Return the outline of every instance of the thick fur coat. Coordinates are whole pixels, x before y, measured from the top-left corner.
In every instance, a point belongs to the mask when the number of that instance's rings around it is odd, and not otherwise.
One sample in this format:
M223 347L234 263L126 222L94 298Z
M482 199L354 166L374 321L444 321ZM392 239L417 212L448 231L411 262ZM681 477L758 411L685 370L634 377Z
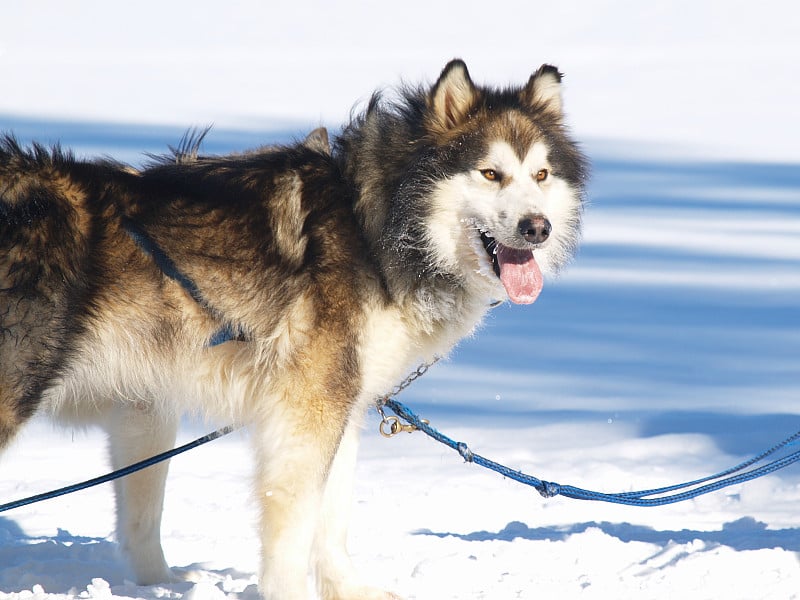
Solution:
M564 128L558 70L542 66L524 86L497 89L475 86L461 60L449 62L433 87L403 90L393 102L375 96L364 113L343 130L329 149L324 131L302 143L216 158L184 151L140 170L108 161L84 162L59 149L23 148L10 136L0 146L0 446L9 444L17 430L37 411L47 411L66 423L98 423L109 432L112 465L119 468L172 446L179 416L187 411L250 428L256 461L254 495L260 509L261 566L259 591L270 600L308 599L308 573L313 573L322 599L394 599L394 594L362 586L351 570L345 548L347 515L360 422L367 407L419 360L444 353L475 328L492 301L534 302L545 276L557 272L569 258L578 240L586 164ZM172 580L159 540L166 465L161 465L117 481L117 535L138 583ZM131 233L139 232L169 260L180 277L167 272ZM209 343L222 328L237 332L234 340L214 345Z

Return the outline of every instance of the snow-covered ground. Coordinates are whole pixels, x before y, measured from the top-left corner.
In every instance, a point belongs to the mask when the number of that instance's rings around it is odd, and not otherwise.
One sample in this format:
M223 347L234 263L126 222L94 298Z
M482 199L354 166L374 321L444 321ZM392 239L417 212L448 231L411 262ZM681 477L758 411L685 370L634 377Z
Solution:
M59 140L86 155L109 154L134 162L177 142L185 126L216 123L204 150L224 152L298 137L320 122L335 127L375 86L434 78L448 57L464 56L478 81L523 81L540 62L556 62L566 73L566 106L594 164L583 246L572 267L530 307L500 306L480 331L400 398L439 428L481 454L546 479L610 492L659 486L718 472L800 429L800 82L800 9L787 2L580 3L545 9L532 4L458 2L458 7L412 1L393 6L362 2L270 6L252 1L220 3L21 3L0 8L0 129L13 128L22 139ZM415 599L587 598L800 599L800 466L684 503L645 510L540 496L535 491L463 462L458 455L419 434L382 439L373 415L364 434L353 511L351 551L369 580ZM164 543L168 559L190 582L141 588L129 583L113 544L113 498L107 485L0 515L0 598L120 597L213 600L224 597L256 598L255 511L248 492L250 465L244 433L237 433L172 460L165 512ZM37 420L0 460L0 504L105 472L104 439L96 432L60 432ZM202 425L187 422L180 439L187 442L205 431Z

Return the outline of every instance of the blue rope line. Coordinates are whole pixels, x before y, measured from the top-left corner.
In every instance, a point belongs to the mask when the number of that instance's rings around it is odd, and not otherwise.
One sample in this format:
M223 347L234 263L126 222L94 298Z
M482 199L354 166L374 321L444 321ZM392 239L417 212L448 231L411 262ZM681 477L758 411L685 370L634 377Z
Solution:
M659 506L691 499L733 485L761 477L800 461L800 449L750 471L744 470L783 449L796 443L800 438L800 430L771 448L748 460L714 475L675 485L640 491L613 493L604 493L542 480L505 466L472 452L466 443L453 440L429 425L404 405L392 399L384 399L383 405L389 407L396 415L437 441L457 451L465 461L487 468L518 482L534 487L543 497L548 498L559 495L574 499L598 501L644 507ZM96 478L8 503L0 505L0 513L27 505L86 489L123 477L149 467L230 433L236 428L227 426L181 446ZM668 494L678 490L687 490L676 494Z
M688 482L654 489L630 492L606 493L583 489L578 487L545 481L512 469L472 452L465 443L452 440L422 420L408 408L395 400L386 399L385 404L399 417L434 439L458 452L465 461L485 467L513 480L533 487L544 497L549 498L559 495L574 499L598 501L644 507L658 506L680 502L730 486L758 478L788 466L800 460L800 449L751 470L746 469L796 442L800 437L800 430L773 447L748 460L714 475ZM685 490L678 493L671 493L679 490Z
M0 505L0 513L20 507L92 487L123 477L161 462L230 433L235 429L231 426L227 426L181 446L96 478L19 500Z

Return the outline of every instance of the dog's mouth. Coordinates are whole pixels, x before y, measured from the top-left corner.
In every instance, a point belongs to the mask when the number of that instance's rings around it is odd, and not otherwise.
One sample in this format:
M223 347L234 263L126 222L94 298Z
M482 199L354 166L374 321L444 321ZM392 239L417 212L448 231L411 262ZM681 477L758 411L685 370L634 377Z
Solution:
M500 280L503 285L510 300L517 304L530 304L536 300L543 287L543 280L541 272L531 249L517 249L506 246L500 243L486 231L480 229L480 239L483 247L491 262L494 273Z

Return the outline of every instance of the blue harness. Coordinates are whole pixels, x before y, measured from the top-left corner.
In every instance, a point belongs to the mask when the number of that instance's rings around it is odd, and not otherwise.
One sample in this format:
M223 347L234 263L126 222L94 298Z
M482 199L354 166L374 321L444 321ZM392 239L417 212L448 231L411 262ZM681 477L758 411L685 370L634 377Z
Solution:
M152 258L154 262L164 274L174 280L201 306L212 311L196 284L178 268L174 262L144 230L140 225L128 217L124 215L121 219L123 228L141 249ZM240 327L234 327L231 323L227 323L207 341L207 347L212 347L230 341L244 339L244 333Z

